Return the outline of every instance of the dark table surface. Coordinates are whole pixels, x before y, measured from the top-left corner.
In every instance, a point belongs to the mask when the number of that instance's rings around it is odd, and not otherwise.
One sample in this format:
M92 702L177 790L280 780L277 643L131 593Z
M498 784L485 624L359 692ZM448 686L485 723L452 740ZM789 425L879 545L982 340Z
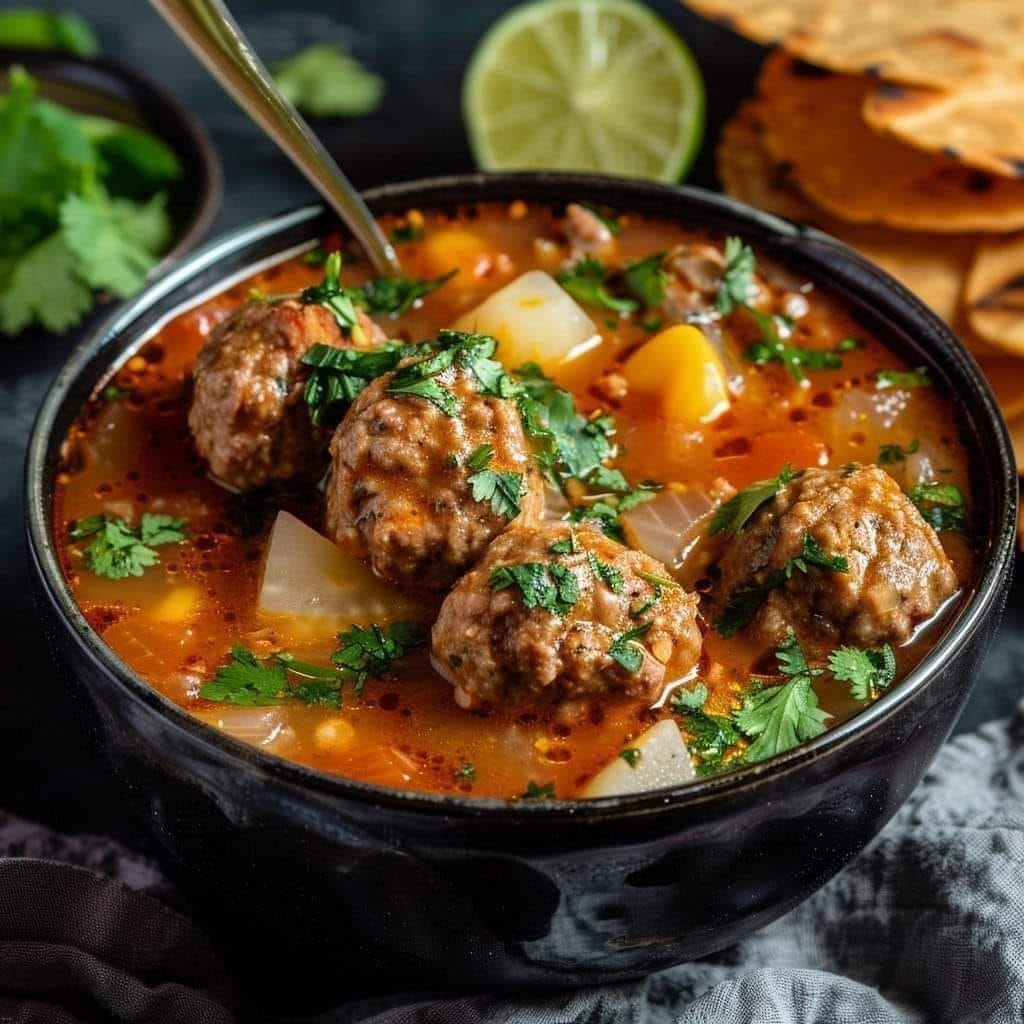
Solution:
M7 668L0 680L0 806L63 830L103 832L155 853L114 787L100 756L87 743L59 684L31 602L23 540L21 465L27 436L39 402L74 339L27 337L2 344L6 358L0 381L0 447L4 462L0 482L0 619L4 624ZM475 42L501 12L515 5L509 0L350 0L346 3L233 0L230 5L259 51L270 58L281 57L322 38L342 42L387 78L388 91L381 110L366 119L317 125L326 142L359 186L473 169L461 122L459 95L462 72ZM225 164L225 194L214 233L310 199L307 184L220 91L146 4L124 0L77 0L72 6L96 24L108 55L149 76L178 95L206 126ZM749 90L761 56L759 49L689 14L670 0L652 2L692 45L708 85L708 130L704 149L689 181L714 188L713 143L721 123ZM1009 712L1024 689L1024 583L1018 582L1001 631L959 727L962 731Z

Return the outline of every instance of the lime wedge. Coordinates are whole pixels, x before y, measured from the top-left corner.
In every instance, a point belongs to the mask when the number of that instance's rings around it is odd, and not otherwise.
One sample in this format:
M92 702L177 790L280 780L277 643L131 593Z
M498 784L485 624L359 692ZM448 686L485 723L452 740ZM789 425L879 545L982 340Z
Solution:
M463 87L463 108L473 151L480 166L485 170L548 169L592 171L676 182L687 172L700 145L704 116L704 89L700 73L689 49L662 19L634 0L535 0L501 18L485 35L473 56Z

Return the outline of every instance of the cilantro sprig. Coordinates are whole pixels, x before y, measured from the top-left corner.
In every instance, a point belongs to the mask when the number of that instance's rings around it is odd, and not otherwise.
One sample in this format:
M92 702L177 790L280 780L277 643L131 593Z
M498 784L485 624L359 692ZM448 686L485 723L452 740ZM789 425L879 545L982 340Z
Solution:
M658 252L649 257L628 262L624 265L623 270L626 284L630 291L646 309L654 309L664 302L669 276L663 265L665 257L665 252Z
M412 278L400 275L373 279L354 291L356 302L371 313L386 314L393 318L397 318L415 306L420 300L443 285L458 273L457 268L437 277L428 279Z
M468 479L474 501L489 503L494 514L510 520L515 519L521 512L519 501L526 491L525 475L521 472L509 471L498 471L488 468L494 457L494 448L487 443L477 448L467 460L467 466L474 471Z
M960 488L954 485L934 482L919 482L909 493L910 500L917 508L923 518L936 530L962 533L966 531L966 500Z
M725 242L723 255L725 263L722 277L714 306L721 315L729 315L736 307L746 307L753 296L754 286L753 276L756 264L756 260L752 250L736 236L728 236Z
M914 438L906 447L896 444L882 444L879 449L878 464L883 465L895 465L905 462L908 456L919 451L920 443L918 438Z
M897 668L895 655L891 646L887 644L877 649L864 649L852 646L843 646L830 653L828 660L829 667L836 680L849 683L851 696L856 700L863 701L875 698L880 691L888 688L895 679Z
M556 279L569 294L579 302L622 315L634 312L638 307L638 303L632 299L614 295L606 285L608 274L606 267L595 257L585 257L572 266L559 272Z
M712 519L709 531L711 536L727 531L729 536L735 536L743 530L749 521L762 506L770 500L795 478L796 473L791 465L787 464L775 478L754 483L741 490L717 510Z
M876 376L876 390L895 389L909 390L932 387L933 383L926 368L922 367L915 370L908 371L894 370L881 370Z
M163 545L181 543L188 538L184 519L165 515L144 513L138 527L133 527L124 519L101 514L79 520L69 532L69 541L76 542L92 538L84 552L86 567L95 574L114 580L142 576L145 569L159 563L160 557L155 548Z
M652 623L648 622L626 631L615 637L608 651L610 657L629 672L633 674L637 673L643 665L646 654L646 648L639 642L650 630Z
M845 338L833 349L812 349L788 344L782 337L783 332L788 333L792 325L788 318L763 313L751 307L747 307L747 312L755 318L762 332L762 338L748 345L743 357L757 365L779 363L784 365L792 378L799 383L805 379L807 370L830 370L843 368L842 354L863 346L856 338Z
M555 563L528 562L495 567L490 574L489 583L491 590L496 592L511 588L518 588L524 606L528 609L540 608L558 617L564 617L580 599L579 583L573 572L565 566Z

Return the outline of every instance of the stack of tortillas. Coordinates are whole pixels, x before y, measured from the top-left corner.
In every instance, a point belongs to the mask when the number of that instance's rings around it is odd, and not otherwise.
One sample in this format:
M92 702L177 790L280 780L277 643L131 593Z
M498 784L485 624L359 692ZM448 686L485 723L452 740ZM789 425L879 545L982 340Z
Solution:
M718 149L718 171L726 192L758 207L818 227L850 244L898 277L952 325L987 373L1013 431L1019 464L1024 472L1024 0L687 0L694 9L759 42L780 44L763 66L756 96L747 101L724 129Z

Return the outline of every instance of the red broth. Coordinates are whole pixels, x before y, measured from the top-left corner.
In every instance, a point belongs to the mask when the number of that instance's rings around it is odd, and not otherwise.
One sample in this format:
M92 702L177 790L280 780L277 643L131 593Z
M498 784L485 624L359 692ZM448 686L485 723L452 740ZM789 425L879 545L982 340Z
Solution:
M68 435L56 484L55 531L63 539L74 522L101 512L136 523L145 511L185 517L189 540L160 549L160 561L141 576L114 581L94 574L83 563L82 544L65 543L60 554L69 585L92 626L140 677L213 728L223 728L272 753L342 777L398 788L510 798L521 796L532 781L568 799L654 721L672 713L629 698L591 699L551 708L462 710L421 651L404 659L387 679L370 679L360 699L347 693L340 711L295 703L265 708L238 708L202 700L197 694L238 642L264 657L285 646L280 624L263 619L255 608L262 560L273 515L216 484L193 449L187 422L190 370L198 350L215 325L256 291L269 294L291 293L321 280L323 269L296 258L272 267L177 315L121 366L83 411ZM739 359L730 410L699 430L680 430L662 417L649 401L609 393L607 373L652 335L639 314L625 318L589 311L601 330L601 344L560 376L583 411L606 409L616 417L622 454L615 464L631 479L708 487L721 478L737 489L774 475L785 465L830 467L878 461L880 446L927 439L943 482L957 485L970 498L965 453L959 442L951 403L931 388L876 392L874 376L883 369L909 369L879 338L872 337L828 291L774 268L758 265L774 293L808 309L797 321L793 345L832 350L845 337L864 343L844 353L841 368L812 371L800 385L778 364L759 366ZM484 205L455 215L411 212L424 237L401 246L404 273L427 278L459 268L455 277L397 320L379 319L390 337L428 338L529 268L555 272L568 256L551 210L518 203ZM725 716L735 709L753 671L763 668L772 651L742 633L726 640L707 628L699 677L710 689L706 710ZM702 237L669 223L621 215L617 259L638 259ZM861 709L846 687L822 675L814 683L831 728ZM337 644L333 628L286 645L297 657L325 664ZM317 490L286 494L280 505L320 530L323 500ZM925 654L941 621L921 628L896 654L901 676ZM941 539L965 589L972 576L970 548L962 535L943 531ZM753 319L733 316L725 323L731 349L739 353L759 333ZM681 568L682 583L702 588L700 551ZM366 263L354 262L342 271L348 285L366 280ZM388 218L386 230L407 224L407 218Z

